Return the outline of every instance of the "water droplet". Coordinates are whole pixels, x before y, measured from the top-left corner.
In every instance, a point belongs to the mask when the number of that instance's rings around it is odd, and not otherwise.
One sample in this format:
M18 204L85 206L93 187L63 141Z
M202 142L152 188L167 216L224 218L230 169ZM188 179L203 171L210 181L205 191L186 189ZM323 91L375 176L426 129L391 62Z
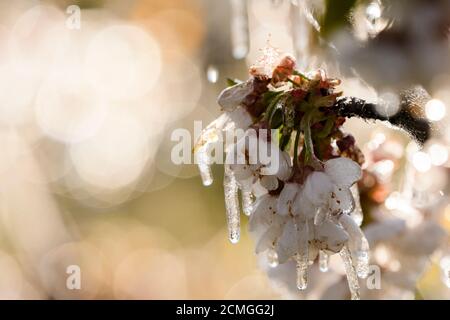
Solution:
M278 266L278 256L275 250L268 250L267 255L267 261L270 267L274 268Z
M253 210L254 198L253 194L251 190L251 186L245 186L241 189L242 203L243 211L245 215L250 216Z
M207 73L207 77L208 81L212 83L216 83L218 81L219 73L218 69L215 66L211 65L209 66L208 67L206 73Z

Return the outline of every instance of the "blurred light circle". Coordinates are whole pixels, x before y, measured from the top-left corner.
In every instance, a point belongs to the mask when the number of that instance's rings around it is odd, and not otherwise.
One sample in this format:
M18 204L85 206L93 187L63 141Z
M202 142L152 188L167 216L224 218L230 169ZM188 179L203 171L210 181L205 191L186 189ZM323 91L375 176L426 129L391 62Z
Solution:
M74 199L83 206L98 209L108 209L119 205L129 200L134 192L134 184L131 184L124 187L113 189L107 189L89 183L77 174L76 169L68 173L64 178L63 184L61 188L56 190L57 193L65 197L69 197Z
M146 133L140 122L131 114L123 110L110 113L94 136L70 147L70 155L75 168L83 180L95 186L107 189L115 189L123 187L135 181L140 175L149 157L149 147L147 143Z
M5 129L0 131L0 144L2 147L2 156L0 160L0 173L10 170L19 160L21 156L30 152L29 148L27 148L23 140L22 134L21 136L16 129Z
M152 36L137 26L123 24L108 27L102 30L95 35L89 44L86 53L84 69L86 76L86 80L101 91L107 97L111 99L129 99L143 96L151 89L159 78L161 67L161 59L159 47Z
M236 299L240 300L247 299L255 299L259 300L272 299L276 297L275 293L271 287L267 279L266 275L258 273L247 276L241 279L234 284L225 295L224 299Z
M25 173L24 175L27 180L35 184L46 184L58 181L68 174L72 167L72 164L66 150L65 145L56 141L51 139L43 138L38 141L35 149L30 150L37 161L43 174L38 175L34 172L35 168L30 166L22 166L21 168Z
M37 90L38 83L35 78L34 69L28 65L17 65L10 63L0 68L0 123L8 125L23 125L29 123L33 118L33 103Z
M216 66L212 65L209 65L206 71L207 78L209 82L214 83L216 83L218 79L219 75L219 72Z
M288 18L289 12L290 7L288 2L279 2L275 9L274 1L268 0L259 0L257 1L250 1L249 12L253 18L257 21L257 23L270 28L271 27L278 26Z
M6 26L2 25L0 25L0 44L4 47L5 47L4 44L8 43L10 40L11 35L9 30ZM4 50L0 50L0 67L3 67L9 60L10 62L11 53L10 55L11 51L9 48L4 48L2 49Z
M202 93L202 89L203 85L202 80L204 78L196 62L189 57L172 51L171 56L177 56L173 65L170 60L165 62L162 72L166 75L172 75L176 74L176 76L169 76L163 77L157 86L152 97L153 111L158 113L158 117L169 122L175 121L190 114L197 106Z
M153 249L143 249L135 251L128 255L116 269L114 277L114 293L116 298L121 299L184 299L187 295L187 283L185 267L181 259L165 250Z
M102 255L98 249L86 242L68 242L48 251L43 257L40 262L38 271L42 282L49 296L58 299L92 299L96 297L105 283L107 275L105 272L105 267ZM69 290L67 286L67 280L70 275L75 275L74 271L68 272L68 266L74 266L79 267L81 284L81 288L77 290Z
M428 171L431 167L431 160L430 156L427 153L420 151L414 154L412 158L412 162L417 171L421 172L425 172Z
M10 45L13 55L19 65L23 63L23 59L35 61L36 63L35 68L41 70L45 70L46 65L52 63L54 59L61 55L64 51L68 43L70 30L66 26L65 22L67 17L62 11L55 7L47 5L36 5L26 11L19 17L12 30L11 34Z
M437 143L435 143L430 146L428 150L428 153L431 159L432 164L438 166L442 165L446 163L448 159L448 151L446 147L441 144Z
M7 254L0 251L0 271L1 269L0 278L0 300L21 299L22 295L22 290L24 283L24 281L20 266L12 257Z
M400 105L400 100L397 94L390 92L383 92L379 97L378 102L376 106L376 110L379 115L386 117L390 117L394 115L399 111Z
M444 118L444 117L446 113L446 107L444 103L440 100L436 99L432 99L426 103L425 108L426 115L429 120L434 121L438 121Z
M76 66L69 66L64 72L59 72L48 78L46 82L42 85L36 98L35 111L35 115L37 123L41 130L48 136L52 138L63 142L70 143L79 142L94 135L102 123L106 115L107 109L106 105L95 91L93 87L84 82Z
M149 21L149 26L155 34L155 37L164 49L182 52L191 55L197 51L201 47L205 32L205 25L202 15L200 11L195 10L195 3L190 2L188 10L175 8L154 12ZM189 36L186 36L186 30L189 30Z
M403 200L401 194L398 192L392 192L386 200L385 203L386 208L390 210L394 210L400 207Z
M447 183L448 177L445 173L446 168L438 167L432 167L424 173L419 173L416 177L416 182L414 185L414 189L418 191L427 192L428 195L431 195L431 193L438 193L440 190L445 189Z

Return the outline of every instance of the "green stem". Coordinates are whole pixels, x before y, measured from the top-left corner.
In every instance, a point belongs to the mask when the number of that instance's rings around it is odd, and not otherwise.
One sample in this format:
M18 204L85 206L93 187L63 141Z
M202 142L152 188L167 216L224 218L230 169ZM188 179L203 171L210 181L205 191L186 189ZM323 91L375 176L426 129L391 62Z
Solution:
M321 161L315 156L313 143L311 133L311 124L312 118L314 114L314 110L308 110L303 117L300 124L304 134L305 157L305 164L313 167L314 169L319 170L323 168Z
M298 168L298 156L299 158L298 152L298 148L300 135L301 131L300 128L297 128L294 144L294 159L293 163L294 169Z
M266 110L266 112L263 119L264 120L267 122L269 121L271 117L274 110L275 110L276 106L280 100L283 95L284 94L280 94L273 98Z

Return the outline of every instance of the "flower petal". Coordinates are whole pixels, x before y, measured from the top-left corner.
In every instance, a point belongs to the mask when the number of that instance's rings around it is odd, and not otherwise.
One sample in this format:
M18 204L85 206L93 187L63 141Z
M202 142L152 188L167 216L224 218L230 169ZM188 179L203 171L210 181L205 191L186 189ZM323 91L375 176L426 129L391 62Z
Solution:
M273 225L266 230L259 239L254 252L258 254L267 250L267 249L271 249L274 248L278 238L279 238L283 231L284 223L282 223L281 219L275 219Z
M240 128L243 129L247 129L253 122L252 116L248 113L246 109L241 107L237 107L236 109L231 112L227 113L232 123L231 123L230 127L236 129ZM229 128L227 123L227 125L225 129L231 129Z
M278 180L276 176L263 176L262 178L261 176L260 182L263 187L268 190L274 190L278 188Z
M326 173L336 185L345 187L349 187L361 178L361 168L358 163L354 161L343 157L332 159L325 162L324 167Z
M217 101L220 106L226 111L230 111L239 106L246 97L248 95L253 92L253 85L252 81L247 81L232 86L225 89L219 94Z
M292 256L297 253L298 249L298 239L297 241L298 232L297 228L292 219L289 219L285 225L283 231L276 244L275 249L277 253L278 258L278 262L281 264L287 261Z
M299 185L296 183L286 183L283 188L279 196L278 201L277 209L277 213L281 215L285 215L292 214L292 209L293 203L299 190Z
M252 187L252 192L256 198L262 197L264 195L268 193L267 189L262 186L259 179L255 181Z
M277 171L276 175L280 180L285 181L289 179L291 175L292 168L291 159L289 153L288 153L284 151L280 153L280 158L278 171Z
M303 192L304 196L315 205L321 205L325 204L328 200L329 195L334 187L333 183L328 175L322 172L315 171L309 175L305 183L305 188L304 186Z
M252 231L256 231L262 227L268 227L271 225L274 218L273 216L276 214L276 209L277 201L276 197L271 195L267 194L259 198L256 202L254 206L254 210L250 216L249 225L249 229L252 233Z
M352 194L350 190L346 187L338 187L336 186L332 192L329 201L329 207L332 214L342 213L347 214L353 211L355 207L355 202Z
M330 251L334 253L338 253L349 239L348 235L342 227L330 220L325 220L322 224L314 227L315 241L320 250L326 250Z

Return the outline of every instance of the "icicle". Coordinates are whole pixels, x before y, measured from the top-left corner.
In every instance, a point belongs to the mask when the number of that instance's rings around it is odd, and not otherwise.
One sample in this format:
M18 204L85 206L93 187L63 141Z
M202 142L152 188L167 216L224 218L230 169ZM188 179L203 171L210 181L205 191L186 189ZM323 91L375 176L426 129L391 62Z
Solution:
M329 255L323 251L321 250L319 253L319 268L321 272L326 272L328 271L329 261Z
M351 192L354 199L355 207L354 205L354 210L350 213L351 216L358 226L362 226L361 225L363 221L363 214L361 206L360 199L359 190L357 184L355 183L350 189Z
M362 278L366 278L369 272L369 245L367 240L360 228L357 226L355 221L349 216L344 214L340 217L339 221L343 227L349 235L349 244L350 250L353 256L356 261L356 269L358 276Z
M236 0L231 0L231 32L232 52L234 59L243 59L247 55L249 48L248 22L247 5L246 1Z
M250 216L253 210L254 198L251 188L251 186L246 186L241 189L242 205L243 211L245 215Z
M229 238L230 242L234 244L238 242L240 238L240 214L238 196L238 186L234 175L229 166L225 166L225 172L223 186L224 184L225 201Z
M353 261L352 256L347 246L344 246L342 250L340 252L341 257L344 263L348 283L351 294L351 299L354 300L359 300L360 298L360 294L359 292L360 288L359 286L357 274L355 269L353 265Z
M203 185L208 186L212 184L213 182L213 178L211 168L209 162L210 164L210 158L208 154L208 144L205 144L197 150L196 155L196 159L199 170Z
M297 282L297 288L300 290L305 290L307 287L307 273L309 262L309 249L308 251L309 241L308 243L309 236L308 223L305 221L302 225L304 230L299 230L299 234L301 238L299 242L299 251L296 256L296 260Z
M277 267L279 263L278 262L278 257L276 251L272 249L269 249L267 252L267 259L269 266L273 268Z
M365 242L364 246L368 249L360 250L355 252L356 260L356 269L358 277L362 278L366 278L368 276L369 272L369 248L367 240L364 237L363 241Z
M194 147L193 151L195 156L195 160L198 166L200 173L202 179L203 185L208 186L213 183L213 178L210 166L211 161L211 157L209 153L209 147L220 140L220 132L230 121L229 116L225 113L219 117L209 124L201 133Z

